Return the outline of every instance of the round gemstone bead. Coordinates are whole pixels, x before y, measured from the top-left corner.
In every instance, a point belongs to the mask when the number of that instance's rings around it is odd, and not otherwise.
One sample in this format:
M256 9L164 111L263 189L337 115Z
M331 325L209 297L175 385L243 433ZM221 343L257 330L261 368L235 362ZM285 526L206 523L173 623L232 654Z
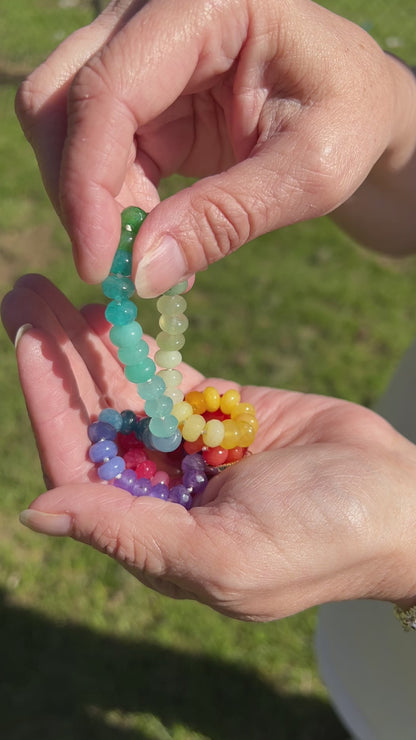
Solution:
M166 416L170 414L173 408L173 403L171 399L163 395L158 398L146 401L145 406L145 411L148 416L153 417L162 417Z
M183 479L183 485L194 493L202 493L208 483L208 479L205 473L201 471L195 470L188 470L184 472Z
M137 478L148 478L150 481L157 471L157 466L155 462L151 460L146 459L137 466L135 470Z
M197 453L189 454L185 455L181 462L181 468L183 472L190 470L195 470L204 471L205 467L204 464L204 460L201 454Z
M226 464L229 458L229 451L219 445L218 447L213 447L203 451L203 457L206 463L211 466L215 467Z
M190 493L184 485L178 484L170 489L168 497L168 500L181 505L188 509L191 508L192 502L192 498Z
M246 451L243 447L239 445L228 451L228 455L227 462L231 462L229 463L235 462L241 459L244 455Z
M149 350L149 346L145 340L141 339L135 345L127 346L120 347L118 351L118 357L120 361L125 365L132 365L137 364L141 362L148 357Z
M140 208L135 206L128 206L122 211L121 216L121 226L122 232L125 231L132 232L136 235L139 229L148 214Z
M109 334L111 342L118 347L128 347L135 346L141 339L143 332L141 325L137 321L133 321L123 326L113 326L111 329Z
M91 442L97 442L104 439L111 440L115 440L117 433L116 429L110 424L101 421L97 421L89 425L88 430L88 436Z
M236 423L238 427L239 432L239 436L238 441L239 445L243 447L248 447L254 441L256 434L255 428L251 425L245 422L241 422L237 420Z
M133 493L134 487L137 482L137 476L133 470L125 469L114 481L113 485L129 492L129 493Z
M204 429L206 423L204 417L195 413L194 415L186 420L183 425L182 431L182 435L185 440L191 442L195 442L202 433Z
M140 363L133 365L129 365L125 367L125 375L128 380L137 384L142 383L150 379L154 375L156 370L156 366L153 360L148 357Z
M111 266L110 273L115 275L130 276L132 267L132 258L130 254L122 249L118 249L116 252Z
M148 478L141 478L136 481L133 487L132 494L137 497L142 496L148 496L152 488L152 484Z
M129 410L124 410L121 414L122 420L122 424L120 430L122 434L128 434L134 430L137 424L137 419L136 415L133 411Z
M156 485L152 485L151 492L150 490L149 496L154 498L158 498L164 500L168 500L168 498L169 492L167 486L161 483L157 483Z
M115 442L111 440L100 440L92 445L89 451L89 456L92 462L96 463L101 462L113 458L117 455L118 450L117 446Z
M193 410L192 405L184 401L178 403L173 406L172 413L177 419L180 424L184 422L188 418L193 415Z
M165 295L161 295L157 301L157 308L160 313L169 316L182 313L186 310L187 305L187 301L184 297L180 295L173 296Z
M162 315L159 320L159 325L161 329L165 332L169 334L181 334L185 332L188 327L189 323L187 317L183 314L178 314L173 316Z
M224 437L222 442L222 446L226 449L231 449L240 443L239 440L239 431L238 424L234 420L230 419L225 419L222 423L224 427Z
M213 387L209 386L202 391L206 406L206 410L210 412L214 412L218 410L220 406L220 402L221 398L219 392Z
M234 406L240 403L240 393L235 389L230 389L223 394L221 398L220 407L221 411L226 414L230 414Z
M170 414L162 418L156 417L151 418L149 429L153 436L167 438L171 436L177 429L177 419L172 415Z
M176 367L180 364L182 360L182 354L178 351L168 351L158 350L155 354L155 362L161 367L169 369L172 369Z
M114 456L111 460L102 464L97 470L98 476L103 480L111 480L121 473L122 473L125 468L125 464L123 458L118 456Z
M154 376L144 383L138 384L137 389L140 396L143 400L147 400L157 398L165 392L166 386L164 380L158 375Z
M172 387L167 389L166 388L165 395L168 397L172 400L174 405L178 404L180 402L184 399L184 394L182 390L181 389Z
M111 301L107 306L105 312L105 316L108 322L116 326L123 326L133 322L137 315L137 306L132 301L126 300L122 300L120 301Z
M179 386L182 381L183 377L181 372L175 369L164 369L166 370L161 370L156 374L161 378L162 378L165 384L166 388L176 387Z
M169 486L169 482L170 482L168 473L162 470L160 470L155 473L151 480L153 486L160 483L164 484L165 486Z
M177 449L180 445L182 441L182 437L180 432L177 428L174 433L169 437L156 437L155 435L151 435L151 441L153 448L161 452L172 452Z
M135 287L130 278L113 275L109 275L102 283L102 289L105 296L111 299L118 301L131 297L135 291Z
M180 282L175 285L164 293L167 295L177 295L183 293L187 290L188 286L188 281L186 280L181 282Z
M158 346L161 350L170 351L175 350L177 351L181 350L185 343L185 338L184 334L180 334L172 335L162 331L157 335L156 340Z
M207 421L203 434L203 438L204 444L210 447L216 447L221 445L224 438L225 431L223 422L216 419L212 419Z
M195 414L202 414L206 412L206 403L202 392L198 391L189 391L185 396L185 401L191 405L193 409Z
M99 421L110 424L118 431L120 430L122 423L122 417L120 413L114 409L110 408L104 408L100 413L98 419Z
M245 413L250 414L255 417L255 409L253 405L249 403L245 402L240 402L233 407L230 414L233 419L240 415Z
M248 424L253 427L255 431L257 431L259 426L257 418L253 414L247 413L243 413L236 416L235 416L230 417L232 418L238 423L244 423Z

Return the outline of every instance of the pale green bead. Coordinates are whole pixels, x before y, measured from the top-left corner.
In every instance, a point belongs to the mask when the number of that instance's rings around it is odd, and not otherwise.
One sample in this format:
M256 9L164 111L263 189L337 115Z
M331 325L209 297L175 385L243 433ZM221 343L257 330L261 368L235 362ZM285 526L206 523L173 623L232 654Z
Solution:
M180 364L182 360L182 356L180 352L176 351L166 351L160 350L155 353L155 361L159 366L163 368L172 369L176 367Z
M172 413L177 419L178 423L182 423L188 418L193 415L193 407L188 402L182 401L177 403L173 406Z
M162 295L157 301L157 307L158 311L162 314L171 315L179 314L184 312L187 306L186 299L179 295L175 296Z
M156 374L163 379L167 388L178 387L181 383L183 379L182 373L175 369L165 369L160 371Z
M185 280L179 283L178 283L171 288L167 291L165 291L166 296L167 295L176 295L182 293L186 291L188 287L188 280Z
M164 395L172 399L174 406L184 400L184 393L180 388L176 387L172 387L170 388L166 388Z
M177 334L173 335L162 331L157 335L156 340L158 347L162 350L167 350L169 351L174 350L178 351L182 349L185 343L185 338L184 334Z
M173 316L161 315L159 321L159 325L162 330L170 334L181 334L185 332L188 327L189 323L187 318L184 314L178 314Z

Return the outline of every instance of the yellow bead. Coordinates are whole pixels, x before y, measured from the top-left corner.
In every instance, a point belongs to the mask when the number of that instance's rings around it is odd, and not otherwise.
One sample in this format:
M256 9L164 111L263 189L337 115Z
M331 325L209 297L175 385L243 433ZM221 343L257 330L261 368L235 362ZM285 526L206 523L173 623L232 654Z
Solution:
M221 398L219 392L213 387L206 387L202 393L206 404L206 410L210 412L214 412L218 410L220 406L220 402Z
M235 389L230 389L223 394L221 398L220 407L221 411L226 414L230 414L234 406L240 403L240 393Z
M172 409L171 414L175 416L180 424L184 422L185 420L193 415L193 411L192 407L188 402L182 401L183 402L176 403Z
M224 427L224 437L221 446L227 449L232 449L240 444L239 439L239 431L238 424L234 420L230 419L226 419L222 422Z
M235 418L239 415L245 413L249 413L255 416L255 409L253 405L249 403L243 402L239 402L231 411L231 418Z
M242 413L235 417L232 417L237 423L242 422L246 422L244 423L248 424L254 428L255 432L257 432L259 425L258 421L254 414L248 413Z
M186 419L183 425L182 432L183 440L191 442L195 442L202 433L204 429L206 423L204 417L197 414L195 414L190 417Z
M256 435L256 431L253 426L245 422L236 421L238 429L238 437L239 441L238 444L242 447L248 447L253 442Z
M223 422L219 420L215 419L210 419L206 424L203 434L203 440L204 444L208 447L216 447L222 445L224 437L225 431Z
M185 396L185 401L191 404L193 408L195 414L203 414L206 410L206 403L202 392L198 391L189 391Z

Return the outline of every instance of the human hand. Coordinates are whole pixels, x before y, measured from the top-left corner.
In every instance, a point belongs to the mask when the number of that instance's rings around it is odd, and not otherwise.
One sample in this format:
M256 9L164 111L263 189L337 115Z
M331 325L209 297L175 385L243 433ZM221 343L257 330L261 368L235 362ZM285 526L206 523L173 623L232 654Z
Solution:
M112 556L144 584L173 597L196 599L225 614L244 619L267 620L276 619L326 601L365 597L403 601L416 594L414 567L414 543L416 455L414 446L375 414L359 406L336 399L250 386L241 388L242 398L254 404L261 425L252 448L253 454L212 479L201 498L189 512L177 504L144 497L138 499L113 486L92 481L92 465L87 459L87 424L105 404L118 408L137 407L138 398L134 386L126 381L110 340L102 306L90 305L79 313L51 283L37 275L21 278L3 301L1 316L12 340L20 326L30 323L32 327L19 338L17 355L20 377L44 469L52 488L35 500L22 520L36 531L57 535L68 535ZM214 383L222 391L236 384L207 378L183 364L184 391Z
M200 270L256 236L276 228L332 211L356 190L390 143L398 108L391 65L376 43L360 28L308 0L294 0L284 3L267 0L221 0L215 3L196 3L192 0L112 1L90 26L71 35L21 87L16 103L21 123L36 152L46 187L72 239L78 271L85 280L99 282L107 275L116 246L121 208L134 203L151 212L137 237L134 255L134 271L138 293L144 297L159 294L182 278ZM203 178L198 182L158 204L157 183L172 172Z

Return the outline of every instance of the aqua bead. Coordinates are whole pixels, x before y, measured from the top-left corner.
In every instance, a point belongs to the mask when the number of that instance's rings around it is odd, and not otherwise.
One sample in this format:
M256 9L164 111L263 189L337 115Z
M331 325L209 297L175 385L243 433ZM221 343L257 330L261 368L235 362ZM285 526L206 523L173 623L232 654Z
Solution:
M178 351L182 349L185 343L185 338L184 334L177 334L173 335L162 331L156 336L156 341L160 349L166 351L170 351L174 350Z
M130 347L138 343L141 339L143 332L141 325L137 321L133 321L125 325L112 327L109 334L111 342L118 347Z
M164 392L166 388L166 385L163 379L157 375L155 375L150 379L143 383L138 384L137 391L141 398L145 400L155 399L161 396Z
M186 299L181 296L182 295L174 296L163 295L158 298L157 303L157 307L158 311L162 314L171 315L183 313L186 309L187 305Z
M172 410L173 406L173 401L169 398L163 395L156 399L147 400L145 404L145 410L146 414L150 417L163 417L169 415Z
M177 295L183 293L187 290L188 286L188 282L189 281L185 280L173 286L169 290L165 291L165 295Z
M150 420L149 429L152 434L157 437L170 437L178 427L178 423L177 418L170 414L168 416L160 418L158 417L154 417Z
M113 259L112 265L111 266L110 273L115 275L130 276L132 267L132 258L130 254L123 250L117 250Z
M177 428L169 437L158 437L152 434L151 435L151 444L153 448L161 452L171 452L177 449L180 445L182 441L182 437L180 432Z
M189 323L187 317L183 314L178 314L173 316L161 315L159 321L159 325L161 329L165 332L169 334L181 334L185 332L188 327Z
M131 297L135 292L135 287L130 278L113 275L109 275L102 283L102 289L105 296L111 299L118 301Z
M140 340L135 346L120 347L118 351L118 357L120 361L125 365L130 365L139 364L148 356L149 350L149 345L144 340Z
M132 322L137 317L137 306L132 301L126 300L120 301L111 301L108 305L105 311L105 316L108 322L117 326L122 326Z
M142 363L133 365L126 366L124 371L127 379L132 382L137 383L142 383L151 378L155 374L156 370L156 366L154 362L151 358L146 358Z
M145 219L148 214L140 208L135 206L129 206L122 211L121 216L121 226L122 230L132 231L135 233L137 233L141 225Z
M120 413L114 409L110 408L105 408L99 413L98 420L102 422L107 423L114 427L118 432L121 428L122 424L122 417Z

